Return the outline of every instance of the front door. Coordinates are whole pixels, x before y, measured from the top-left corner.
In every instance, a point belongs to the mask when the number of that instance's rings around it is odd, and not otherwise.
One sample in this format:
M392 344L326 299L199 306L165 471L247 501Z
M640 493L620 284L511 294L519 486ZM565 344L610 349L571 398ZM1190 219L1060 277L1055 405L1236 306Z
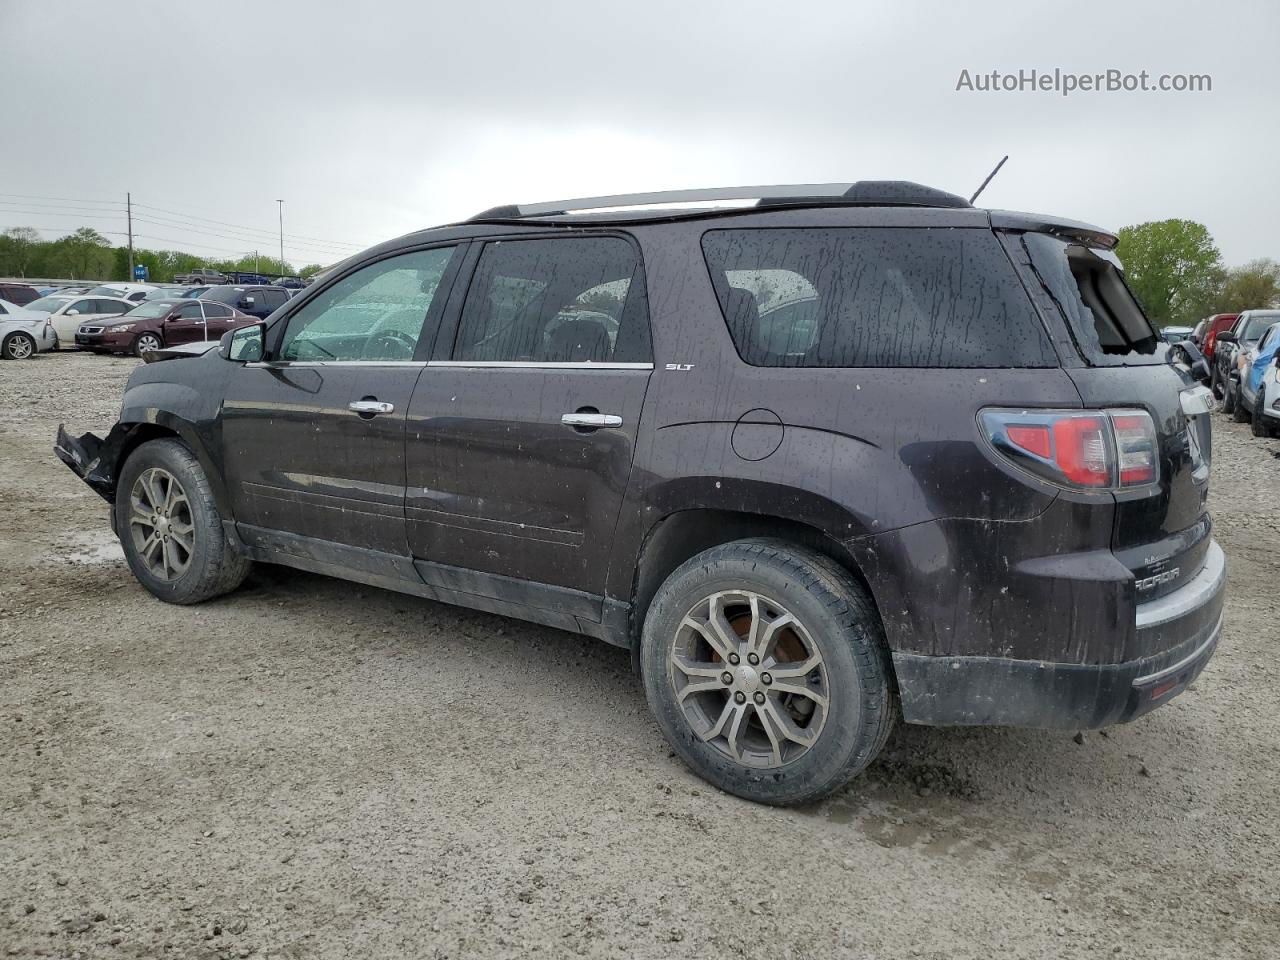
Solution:
M166 347L206 340L207 334L201 305L197 300L180 307L167 317L163 325L163 337Z
M405 420L415 382L423 369L436 329L455 247L434 247L385 257L349 270L271 326L268 359L236 369L228 386L223 416L223 447L229 488L238 524L246 541L282 549L290 543L301 552L344 564L361 563L368 572L401 577L410 572L404 524Z
M639 417L652 366L643 278L638 252L631 242L616 236L493 241L482 250L450 349L441 349L418 383L410 409L406 513L410 548L425 579L457 580L456 567L491 575L486 586L472 577L473 589L494 591L503 576L534 583L522 602L542 607L586 600L588 616L599 613L613 532L631 468ZM567 596L554 587L586 593L588 598Z

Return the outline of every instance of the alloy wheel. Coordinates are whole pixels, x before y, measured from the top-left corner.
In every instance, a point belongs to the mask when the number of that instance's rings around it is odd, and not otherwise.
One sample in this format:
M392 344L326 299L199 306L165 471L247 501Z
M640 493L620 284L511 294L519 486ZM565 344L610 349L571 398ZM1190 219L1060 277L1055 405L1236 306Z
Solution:
M24 336L19 335L13 337L7 345L7 351L10 358L16 360L21 360L29 358L33 352L34 344L30 339Z
M142 334L138 340L137 347L139 353L161 349L161 344L159 338L152 334Z
M683 618L668 649L668 675L680 709L696 735L734 761L756 768L780 767L801 757L817 742L827 718L830 700L827 670L819 649L799 619L777 602L753 591L721 591L698 602Z
M153 467L142 472L133 485L130 496L129 534L138 557L155 578L165 581L177 580L189 569L194 549L195 530L190 503L181 485L173 474L163 468Z

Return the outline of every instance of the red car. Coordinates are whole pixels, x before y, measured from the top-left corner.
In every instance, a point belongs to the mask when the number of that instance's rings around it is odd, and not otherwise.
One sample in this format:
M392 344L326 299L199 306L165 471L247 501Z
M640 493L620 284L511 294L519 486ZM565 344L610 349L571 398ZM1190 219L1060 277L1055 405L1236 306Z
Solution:
M28 284L4 282L0 284L0 299L21 307L39 299L40 295L36 289Z
M1209 316L1205 322L1205 327L1202 333L1202 341L1201 350L1207 361L1212 362L1217 334L1230 328L1238 317L1238 314L1222 313Z
M100 353L134 353L141 356L143 352L180 344L202 341L216 342L229 330L259 321L255 317L245 314L226 304L197 299L170 298L147 301L125 314L106 322L97 322L81 325L76 332L75 341L80 348Z

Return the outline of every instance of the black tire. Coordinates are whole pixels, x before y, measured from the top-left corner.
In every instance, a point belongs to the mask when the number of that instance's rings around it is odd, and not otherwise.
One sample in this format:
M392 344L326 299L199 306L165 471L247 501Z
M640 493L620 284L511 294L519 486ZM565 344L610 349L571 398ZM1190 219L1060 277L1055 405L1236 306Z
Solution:
M1230 378L1221 381L1222 395L1222 412L1225 414L1233 414L1235 407L1235 399L1230 388Z
M140 583L156 597L166 602L185 605L198 603L232 591L242 583L252 567L252 562L234 551L223 531L222 518L214 500L210 485L197 459L183 443L173 438L144 442L131 453L120 471L114 507L115 528L130 568ZM187 568L179 577L167 580L155 575L141 555L130 520L132 491L143 472L154 467L162 468L176 479L188 502L193 541Z
M5 359L16 360L34 358L39 350L35 340L27 334L20 332L15 332L6 337L0 347L0 355Z
M887 740L897 714L894 681L881 621L868 594L845 569L818 552L780 540L750 539L717 546L690 559L670 575L658 591L647 613L641 640L641 668L648 703L670 745L696 774L722 790L752 801L775 805L792 805L815 801L846 784L875 758ZM747 590L787 609L800 621L822 658L829 704L816 739L802 754L780 765L762 767L745 764L698 735L681 706L667 661L684 618L714 593Z
M1232 394L1232 405L1230 411L1234 422L1239 423L1244 423L1250 419L1250 414L1239 386L1237 385L1236 390Z
M1220 380L1217 367L1214 365L1211 370L1210 381L1210 390L1214 397L1220 400L1222 399L1222 392Z
M1265 392L1265 384L1260 384L1251 418L1251 431L1253 436L1257 438L1268 438L1272 435L1272 431L1262 411Z
M155 349L164 348L163 340L158 334L146 332L137 337L134 342L132 350L135 356L143 357L143 340L149 338L155 341L159 345Z

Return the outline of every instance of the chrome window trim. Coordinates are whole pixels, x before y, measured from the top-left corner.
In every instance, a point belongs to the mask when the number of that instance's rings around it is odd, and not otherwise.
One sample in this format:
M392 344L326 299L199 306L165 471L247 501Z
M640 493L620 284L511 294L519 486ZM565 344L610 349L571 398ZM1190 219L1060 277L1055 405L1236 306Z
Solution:
M243 366L256 368L273 367L389 367L393 368L430 367L500 369L627 370L653 370L653 364L648 362L634 363L592 362L587 361L571 362L474 361L389 361L339 360L322 361L304 360L247 361Z
M563 362L507 361L479 361L437 360L428 362L428 366L446 367L498 369L498 368L521 369L622 370L653 370L652 362L599 362L585 361Z
M243 366L254 368L302 368L325 367L357 367L410 368L423 367L429 364L425 361L400 361L346 360L314 361L310 360L272 360L244 362Z

